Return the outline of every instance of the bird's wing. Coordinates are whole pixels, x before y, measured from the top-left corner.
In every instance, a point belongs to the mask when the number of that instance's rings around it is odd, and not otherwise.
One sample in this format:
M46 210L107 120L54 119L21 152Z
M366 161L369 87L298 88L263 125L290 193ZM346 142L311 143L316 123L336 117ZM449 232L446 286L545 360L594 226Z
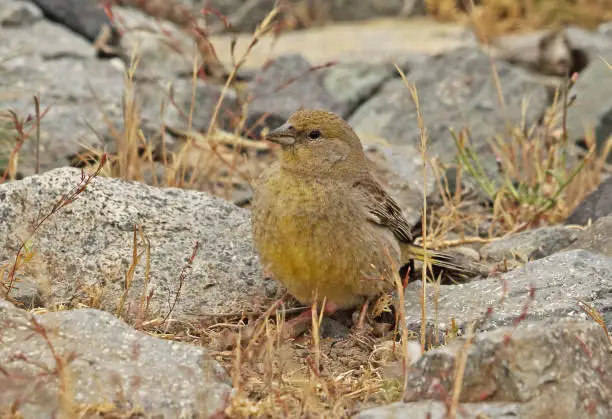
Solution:
M354 187L357 191L365 204L367 209L367 216L369 221L382 226L389 228L401 242L412 243L413 239L411 232L411 227L403 215L401 209L398 204L383 188L372 176L367 176L354 183Z

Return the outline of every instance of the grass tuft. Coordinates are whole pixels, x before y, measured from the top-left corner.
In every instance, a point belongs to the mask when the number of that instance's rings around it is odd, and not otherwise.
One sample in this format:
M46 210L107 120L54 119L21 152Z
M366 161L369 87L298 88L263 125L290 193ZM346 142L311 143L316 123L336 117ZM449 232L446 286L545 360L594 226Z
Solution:
M583 152L568 142L566 118L567 112L573 101L564 94L557 93L556 97L541 126L511 128L508 137L496 136L491 145L496 158L499 176L495 178L489 176L483 166L480 158L469 145L469 131L465 130L458 134L451 132L458 151L458 160L461 170L465 171L475 180L482 191L493 203L493 216L491 227L498 226L505 232L515 232L533 227L556 224L565 220L574 208L600 183L606 160L612 146L612 138L608 141L602 152L597 155L596 145L592 135L586 136L587 150ZM564 91L569 91L575 82L575 77L567 82Z
M481 41L486 41L503 34L529 31L544 28L555 28L565 24L573 24L587 28L594 29L600 24L612 20L612 11L607 0L481 0L477 2L470 0L426 0L426 7L429 14L438 19L445 21L461 21L471 24Z

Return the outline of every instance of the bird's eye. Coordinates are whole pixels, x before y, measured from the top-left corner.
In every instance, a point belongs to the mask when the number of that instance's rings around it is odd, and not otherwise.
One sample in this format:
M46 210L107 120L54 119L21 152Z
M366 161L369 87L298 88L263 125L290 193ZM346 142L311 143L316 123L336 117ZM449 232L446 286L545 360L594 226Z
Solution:
M313 130L308 133L308 136L309 138L314 140L320 138L321 134L322 133L318 130Z

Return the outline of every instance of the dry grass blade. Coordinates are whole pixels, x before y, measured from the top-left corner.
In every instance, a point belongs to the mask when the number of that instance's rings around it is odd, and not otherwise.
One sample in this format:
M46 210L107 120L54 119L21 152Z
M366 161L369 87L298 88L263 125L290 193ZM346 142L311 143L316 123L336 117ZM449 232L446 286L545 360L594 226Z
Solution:
M408 383L408 371L410 364L416 360L408 359L409 355L408 345L409 335L405 319L405 302L404 289L407 284L402 281L398 273L394 275L395 288L398 295L398 303L396 321L396 328L400 327L400 333L402 353L402 376L403 378L402 393L406 391ZM392 266L394 272L398 271L395 266L390 255L386 249L387 254ZM410 273L409 270L406 274L406 278L408 278Z
M420 143L422 167L423 185L422 231L422 243L424 254L422 274L422 290L420 303L422 308L421 319L421 350L425 352L425 345L427 321L426 295L427 281L427 271L430 264L428 260L427 251L427 158L427 130L424 123L421 111L416 85L409 83L404 73L395 62L394 65L409 91L412 99L415 106L420 134Z
M470 324L468 328L467 336L464 344L455 365L455 373L452 392L451 402L447 417L450 419L454 419L456 418L459 405L460 396L462 388L464 375L468 357L469 349L472 344L474 337L474 325Z
M144 232L141 226L139 226L139 233L141 240L144 244L145 248L144 250L145 256L145 268L143 285L137 319L136 320L135 327L138 329L142 328L143 324L147 319L150 302L153 296L153 290L149 291L149 286L151 275L151 247L150 240Z
M211 138L216 126L216 122L220 112L221 106L230 86L235 79L239 70L245 63L253 48L264 34L271 30L271 26L274 19L280 10L276 7L272 9L258 26L253 35L250 43L237 63L233 67L224 85L212 115L211 118L206 135L207 139ZM204 155L205 154L201 153L195 168L191 175L188 185L193 186ZM216 151L216 147L213 143L212 148L213 152Z
M49 111L51 107L46 107L41 113L40 108L40 98L37 94L33 99L34 100L35 112L34 119L29 115L25 118L20 119L16 113L11 109L0 112L0 124L5 125L9 124L2 124L2 120L9 121L15 131L15 145L10 154L6 162L6 167L2 176L0 183L4 182L8 179L13 180L16 178L18 166L19 154L22 147L34 132L36 143L36 174L39 170L40 127L41 121Z
M137 267L143 254L144 254L144 250L139 253L138 250L137 229L140 229L134 224L133 231L132 256L131 262L125 274L124 289L122 293L117 307L116 316L118 317L122 317L123 312L126 300L129 292L131 288L135 273Z
M194 261L197 255L199 248L199 243L197 240L190 256L181 270L179 277L178 286L172 302L170 305L169 310L163 320L164 324L168 320L174 310L179 298L180 294L185 282L187 275L191 270Z
M13 288L16 278L16 273L18 269L24 261L23 253L30 244L31 240L34 236L47 220L78 199L81 195L103 168L106 162L106 155L103 155L95 172L87 175L83 171L79 183L68 192L60 197L46 213L40 214L31 227L31 232L21 243L16 253L14 262L11 266L6 281L9 284L3 284L5 298L8 298Z
M321 372L321 349L320 342L321 338L320 329L321 324L325 310L326 299L323 300L321 307L321 313L318 312L316 294L315 297L315 301L313 302L311 314L312 330L313 346L312 350L314 353L315 360L314 363L314 374L319 376Z
M581 299L577 299L579 303L579 307L592 319L599 325L601 326L610 343L610 347L612 351L612 337L609 331L605 320L601 314L593 307Z
M577 155L567 137L567 110L574 100L566 94L577 80L573 76L557 95L555 101L539 127L534 126L529 129L511 129L509 140L499 137L491 145L497 160L499 174L498 178L492 178L484 171L480 158L468 144L468 134L465 130L458 136L451 130L458 152L458 160L462 169L469 173L483 191L493 202L493 223L502 229L503 233L513 233L532 227L555 224L564 220L575 207L599 184L607 156L612 148L610 142L606 144L598 155L594 135L587 135L585 139L588 149L583 156ZM568 159L569 155L575 155L572 168ZM562 93L563 97L559 104L558 98Z

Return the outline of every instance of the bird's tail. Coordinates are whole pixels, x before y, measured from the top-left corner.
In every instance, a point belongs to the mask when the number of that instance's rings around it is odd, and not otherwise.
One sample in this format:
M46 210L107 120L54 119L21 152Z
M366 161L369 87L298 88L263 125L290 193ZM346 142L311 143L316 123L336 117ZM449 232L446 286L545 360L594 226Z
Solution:
M413 244L403 244L402 255L405 262L411 260L416 260L424 262L427 257L427 262L434 266L442 269L453 275L457 275L461 277L472 277L488 273L488 268L484 265L465 256L453 252L432 250L433 249L424 249L423 247Z

